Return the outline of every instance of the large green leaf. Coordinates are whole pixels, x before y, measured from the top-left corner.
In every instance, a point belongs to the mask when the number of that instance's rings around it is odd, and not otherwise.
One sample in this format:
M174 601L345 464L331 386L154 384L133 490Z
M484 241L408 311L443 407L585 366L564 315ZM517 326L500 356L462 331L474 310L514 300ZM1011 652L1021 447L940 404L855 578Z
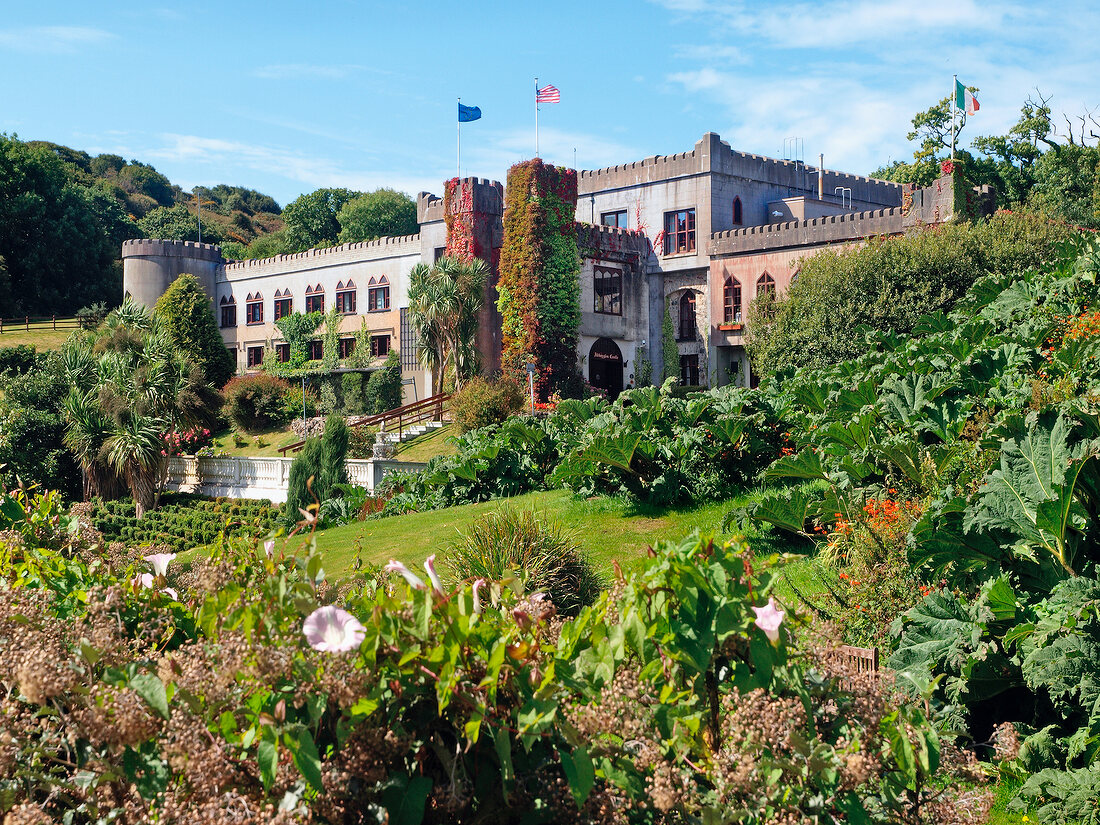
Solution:
M1031 555L1047 551L1070 573L1075 562L1075 542L1069 533L1084 527L1087 520L1085 509L1075 502L1074 496L1077 479L1085 465L1094 455L1095 445L1087 441L1071 448L1068 442L1069 431L1065 418L1059 415L1052 420L1049 415L1035 423L1017 438L1002 443L1000 464L980 490L976 508L967 512L964 529L999 529L1007 531L1016 538L1015 551L1018 555Z

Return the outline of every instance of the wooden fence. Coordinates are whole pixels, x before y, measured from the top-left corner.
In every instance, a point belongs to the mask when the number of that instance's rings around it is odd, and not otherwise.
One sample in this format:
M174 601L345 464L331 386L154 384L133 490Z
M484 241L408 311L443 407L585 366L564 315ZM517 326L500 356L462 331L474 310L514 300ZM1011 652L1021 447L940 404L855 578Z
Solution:
M38 317L28 316L9 318L0 318L0 334L16 331L30 331L34 329L73 330L80 328L79 320L74 317L59 317L55 315Z

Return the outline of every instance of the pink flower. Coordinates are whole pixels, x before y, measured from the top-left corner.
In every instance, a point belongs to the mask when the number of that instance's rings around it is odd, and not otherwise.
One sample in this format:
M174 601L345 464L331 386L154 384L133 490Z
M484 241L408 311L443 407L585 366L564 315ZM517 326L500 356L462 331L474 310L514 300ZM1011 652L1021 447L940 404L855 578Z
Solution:
M783 620L785 613L777 608L773 598L769 598L767 605L761 608L756 607L752 608L756 615L755 625L765 632L769 640L774 644L778 642L779 634L779 628Z
M275 541L272 539L264 542L264 548L266 555L270 558L273 554L275 546Z
M144 573L134 577L131 582L131 586L135 589L142 588L150 589L153 587L154 577L151 573Z
M444 592L441 581L435 569L435 561L436 555L432 554L427 559L424 564L425 569L431 582L433 590L440 595L444 595Z
M151 563L153 567L154 575L159 576L166 576L167 568L170 562L176 558L177 554L173 553L158 553L145 557L145 560Z
M480 599L479 590L482 587L486 585L486 580L479 578L473 584L473 611L476 615L482 613L482 604Z
M425 583L403 564L395 560L391 559L389 563L383 568L387 572L396 572L403 576L409 585L413 588L419 590L427 589Z
M178 592L174 588L168 587L164 587L160 592L167 595L174 600L178 601Z
M343 652L355 649L360 645L366 634L365 629L361 623L347 611L330 605L316 609L304 622L303 631L309 644L313 649L326 652Z

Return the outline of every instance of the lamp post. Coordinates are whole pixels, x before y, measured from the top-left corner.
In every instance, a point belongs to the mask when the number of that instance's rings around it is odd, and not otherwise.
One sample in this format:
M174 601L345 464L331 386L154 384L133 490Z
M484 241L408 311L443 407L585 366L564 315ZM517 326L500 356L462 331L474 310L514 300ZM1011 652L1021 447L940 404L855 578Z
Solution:
M535 412L534 376L536 371L535 363L530 362L526 364L526 370L528 377L531 411L531 415L534 416Z

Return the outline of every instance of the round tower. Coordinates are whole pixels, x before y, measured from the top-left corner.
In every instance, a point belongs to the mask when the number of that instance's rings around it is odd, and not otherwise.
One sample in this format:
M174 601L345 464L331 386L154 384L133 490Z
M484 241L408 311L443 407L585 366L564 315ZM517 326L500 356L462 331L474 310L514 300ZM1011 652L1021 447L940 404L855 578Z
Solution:
M218 245L182 241L145 239L126 240L122 245L123 277L124 295L128 295L137 303L151 308L174 280L181 274L191 274L196 277L209 297L214 301L216 276L225 263Z

